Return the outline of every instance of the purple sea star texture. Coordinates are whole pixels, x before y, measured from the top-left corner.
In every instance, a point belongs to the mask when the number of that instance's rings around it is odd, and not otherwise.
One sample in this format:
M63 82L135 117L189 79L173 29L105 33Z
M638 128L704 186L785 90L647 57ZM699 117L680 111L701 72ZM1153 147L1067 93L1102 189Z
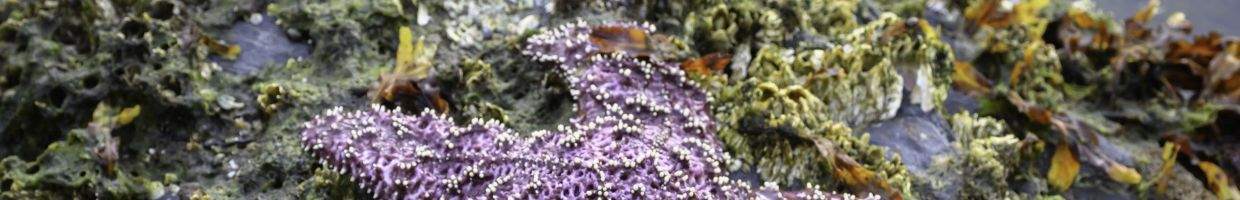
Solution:
M618 52L603 53L588 40L591 27L579 22L531 37L524 53L540 61L555 64L566 76L578 115L557 128L520 135L497 121L474 119L468 125L456 126L447 117L426 111L414 117L376 106L368 110L346 112L339 108L332 109L306 123L302 143L325 166L348 175L379 199L415 199L444 197L562 199L604 198L623 199L639 198L668 199L674 198L735 199L760 197L811 198L852 197L813 190L780 193L777 188L750 189L747 185L727 178L722 163L725 158L707 107L707 95L684 77L684 72L674 65L646 58L641 59ZM630 23L605 25L627 27L653 31L653 26Z

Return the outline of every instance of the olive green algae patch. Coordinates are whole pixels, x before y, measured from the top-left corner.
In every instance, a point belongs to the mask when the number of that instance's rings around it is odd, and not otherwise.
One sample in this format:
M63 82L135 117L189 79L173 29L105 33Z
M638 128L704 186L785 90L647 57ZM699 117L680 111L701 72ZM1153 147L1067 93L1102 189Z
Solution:
M0 197L16 199L34 198L39 199L68 199L76 197L123 198L158 198L157 191L148 190L144 185L151 184L164 184L137 176L131 175L128 168L117 169L110 171L104 167L102 159L97 155L92 154L89 149L101 142L90 135L88 131L81 129L74 129L66 140L52 143L36 160L28 162L15 157L8 157L0 161L0 172L4 172L0 179L0 183L4 183L4 191L0 193Z

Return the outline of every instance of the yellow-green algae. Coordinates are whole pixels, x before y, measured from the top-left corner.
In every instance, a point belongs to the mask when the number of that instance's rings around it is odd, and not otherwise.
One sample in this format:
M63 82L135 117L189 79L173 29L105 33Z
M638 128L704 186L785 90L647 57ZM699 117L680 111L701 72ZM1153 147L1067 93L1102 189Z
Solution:
M756 35L754 40L739 45L759 47L749 60L727 74L702 75L697 77L712 94L717 119L721 125L719 134L729 150L738 161L734 168L742 169L752 167L767 180L783 184L808 183L839 187L841 174L830 174L824 158L807 139L797 137L801 134L823 136L838 144L844 153L856 159L868 169L876 172L881 180L887 182L905 198L917 198L911 191L912 179L896 154L888 157L882 147L871 145L866 134L856 135L850 127L864 127L873 122L892 118L902 103L905 79L899 71L917 74L924 87L919 95L927 96L927 110L940 106L946 97L952 58L951 52L923 29L893 14L883 14L879 19L850 30L836 27L822 31L829 45L786 48L766 41L763 34ZM842 24L856 23L851 20L836 18ZM732 46L734 41L712 41ZM836 3L832 6L845 6L849 4ZM710 10L717 13L723 6ZM713 31L726 33L727 29Z
M1009 133L1005 124L997 119L986 117L980 117L976 114L963 112L951 115L948 120L956 140L952 145L960 155L955 155L937 158L935 163L938 173L950 173L946 176L963 177L968 177L973 180L966 181L958 192L961 198L972 199L1016 199L1022 197L1012 191L1009 177L1023 173L1017 171L1025 156L1021 150L1022 144L1014 135ZM951 169L970 169L956 171Z

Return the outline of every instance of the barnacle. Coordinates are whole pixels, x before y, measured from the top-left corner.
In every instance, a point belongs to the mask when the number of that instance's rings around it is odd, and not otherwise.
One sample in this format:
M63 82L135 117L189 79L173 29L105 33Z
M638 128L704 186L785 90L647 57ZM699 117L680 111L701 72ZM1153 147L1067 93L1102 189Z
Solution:
M909 186L909 177L897 155L890 160L886 159L884 151L881 147L870 145L866 135L856 136L851 129L842 123L834 121L824 112L825 104L809 91L798 86L781 87L768 82L756 85L757 92L747 97L752 103L738 108L731 114L721 118L728 126L722 127L719 134L724 143L742 162L754 165L761 175L785 184L806 183L853 188L857 192L871 192L899 196L908 196L907 190ZM817 144L819 139L833 144L826 147ZM834 174L820 169L837 170ZM850 162L835 161L842 157ZM825 152L822 148L832 149Z
M848 124L858 125L892 116L899 105L901 85L900 78L885 61L867 70L860 56L841 58L849 55L838 49L832 53L825 50L810 50L791 56L795 52L768 45L760 51L750 63L751 76L738 85L724 87L716 94L717 116L725 125L720 127L720 136L729 149L744 163L752 163L763 176L784 184L803 183L829 185L833 183L860 184L847 177L870 177L862 174L827 174L817 169L842 169L826 165L835 155L824 155L813 143L813 137L822 137L837 144L842 156L857 158L865 170L875 172L874 179L862 178L887 185L880 191L909 191L909 178L897 156L890 160L886 159L881 147L870 145L866 136L854 136ZM735 93L735 91L754 91L745 93Z
M993 199L1010 198L1017 195L1009 190L1009 177L1015 174L1022 159L1021 154L1018 150L1022 143L1014 135L1008 134L1008 129L1004 123L993 118L979 116L974 113L963 113L952 114L948 120L956 140L952 145L959 153L959 157L941 158L935 164L941 166L940 169L965 169L951 176L965 177L972 180L965 181L963 190L959 191L961 197L968 198Z
M805 77L805 87L820 97L830 112L831 118L854 126L893 117L901 102L904 78L897 73L889 59L866 56L859 52L849 52L843 49L833 50L812 50L799 54L797 62L792 64L798 69L811 70L816 73L807 73L801 76ZM875 61L871 59L880 59Z
M761 44L778 42L783 40L785 31L781 24L783 20L776 11L762 6L753 2L745 2L736 4L720 4L702 11L690 13L685 20L685 33L692 38L702 52L716 52L729 50L741 43L752 42Z
M933 108L940 107L945 100L947 91L951 84L951 75L954 70L954 55L948 46L940 41L937 31L923 20L913 21L904 20L890 13L883 13L878 20L868 23L854 31L844 35L839 36L844 59L850 59L857 60L854 64L862 63L864 70L881 69L880 65L891 65L890 70L897 74L904 74L903 79L912 79L916 88L909 88L915 98L913 103L921 105L923 110L929 111ZM893 84L903 84L897 81ZM881 62L890 62L885 64Z
M855 136L849 127L863 127L875 122L894 117L905 96L904 90L911 90L914 104L927 111L940 106L945 99L953 67L953 55L946 45L938 42L937 31L920 21L908 21L888 13L876 20L849 31L828 31L837 34L824 37L831 45L786 48L770 44L761 44L743 69L733 67L727 78L706 77L699 80L714 92L716 117L721 120L720 135L731 152L744 164L753 164L761 175L782 184L811 183L825 185L839 184L863 191L855 176L866 177L862 171L829 173L819 169L846 169L828 165L834 155L824 155L815 144L814 137L826 137L847 157L856 158L863 168L876 174L878 182L890 183L884 187L908 198L916 198L909 191L911 178L897 156L886 156L882 147L871 145L865 135ZM906 85L906 79L912 79L913 85Z
M1008 83L1011 84L1012 90L1030 104L1053 109L1060 109L1069 99L1064 91L1067 86L1061 72L1062 68L1060 64L1058 55L1050 48L1044 43L1032 43L1022 50L1023 55L1013 68Z
M780 10L789 21L795 23L799 29L823 35L835 35L850 32L862 24L858 21L856 12L861 8L861 1L853 0L799 0L797 1L771 1L767 2L772 7Z

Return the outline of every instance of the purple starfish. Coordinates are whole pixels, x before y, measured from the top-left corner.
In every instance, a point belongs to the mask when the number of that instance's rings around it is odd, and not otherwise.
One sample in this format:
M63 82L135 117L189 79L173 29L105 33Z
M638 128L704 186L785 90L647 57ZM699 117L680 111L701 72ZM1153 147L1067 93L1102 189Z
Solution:
M604 53L589 40L591 28L580 21L530 38L524 52L538 60L557 64L567 78L577 113L569 125L561 125L555 130L518 134L495 121L475 119L468 125L455 126L451 119L425 111L421 115L410 116L376 106L368 110L346 112L339 108L332 109L305 124L302 144L326 166L351 176L378 199L419 199L457 196L471 198L570 199L597 198L708 199L773 198L811 199L853 198L846 194L823 193L815 189L783 193L776 188L752 189L746 184L729 179L722 164L726 157L715 134L715 125L708 112L707 96L674 65L650 59L640 59L620 52ZM640 29L647 32L654 31L652 26L629 23L604 26Z

